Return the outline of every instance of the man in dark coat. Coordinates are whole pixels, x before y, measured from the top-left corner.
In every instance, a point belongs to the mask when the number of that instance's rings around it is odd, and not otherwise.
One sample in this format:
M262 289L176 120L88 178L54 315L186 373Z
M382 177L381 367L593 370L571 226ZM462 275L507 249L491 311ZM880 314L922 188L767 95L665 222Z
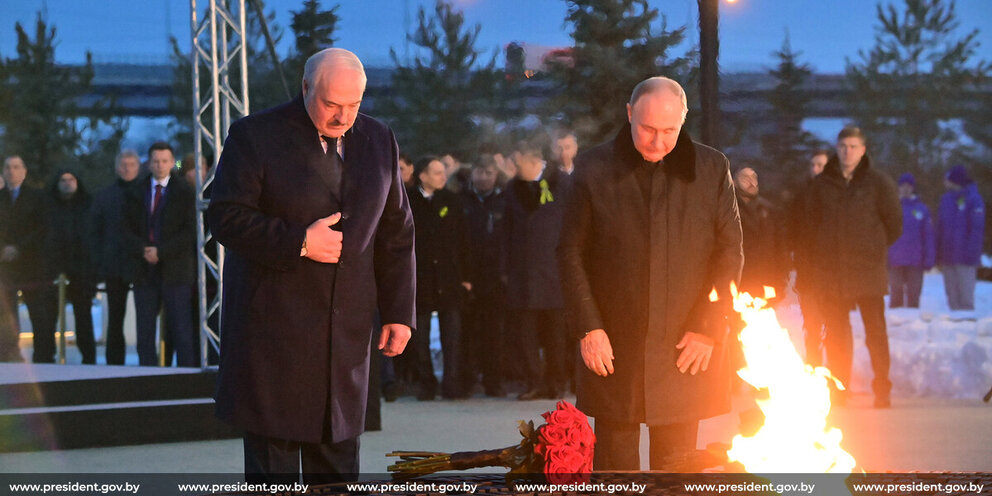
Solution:
M513 156L519 173L507 185L504 225L504 268L506 275L507 306L512 314L515 346L519 347L528 388L517 397L521 400L560 397L568 381L565 353L572 348L567 343L560 275L554 254L559 242L571 176L546 166L540 148L524 142ZM543 349L543 371L539 353Z
M413 338L414 353L413 368L420 389L417 394L418 400L427 401L435 399L437 386L430 349L431 312L437 312L443 362L442 396L448 399L464 397L460 369L461 353L462 305L465 293L471 290L468 274L471 264L464 210L459 195L444 187L449 180L444 164L436 157L426 156L417 160L414 165L415 186L407 191L416 232L417 314L417 328L423 330Z
M0 276L4 292L0 295L0 318L5 319L2 325L7 331L0 338L0 361L22 361L18 345L19 328L17 291L20 290L28 309L33 331L33 363L53 363L55 358L55 331L58 300L53 283L54 277L48 269L44 255L47 221L47 207L44 192L25 183L28 169L21 157L15 155L5 158L3 170L6 187L0 191Z
M74 316L76 344L82 356L82 364L96 364L92 311L92 301L96 292L91 251L92 244L88 238L89 232L87 228L91 199L85 187L74 171L64 170L57 173L49 191L49 211L47 236L44 250L48 265L54 274L66 274L69 283L66 289L67 302L72 304Z
M787 283L787 276L782 238L780 232L778 215L771 203L759 194L758 176L755 170L749 167L743 167L734 174L734 182L741 222L743 237L742 247L745 261L742 269L740 289L757 297L764 297L764 286L772 287L778 297L784 296L784 290Z
M94 196L89 226L91 231L89 237L93 247L96 281L104 281L107 298L106 361L107 365L124 365L126 346L124 335L124 320L126 315L127 297L135 270L135 264L131 257L127 256L122 239L123 214L126 193L137 178L140 168L140 159L133 150L124 150L117 156L115 170L117 179Z
M414 226L397 164L398 149L391 129L358 111L367 81L359 58L346 50L331 47L311 56L305 66L302 95L290 102L236 121L232 126L216 171L208 217L217 240L227 248L224 285L217 405L217 416L245 431L245 472L250 480L298 480L301 463L305 481L325 482L330 474L358 474L358 436L363 432L369 370L370 340L388 357L401 353L409 339L414 318L415 281ZM373 316L378 308L383 325L380 333L373 330Z
M874 373L873 387L876 407L888 407L891 384L888 377L890 362L884 307L884 295L888 292L887 249L899 238L902 228L902 213L895 183L890 177L871 167L864 136L858 127L846 127L839 133L836 148L838 153L828 161L822 174L817 176L807 194L806 217L811 235L813 283L826 323L826 339L825 344L828 368L846 387L850 384L853 344L849 312L855 305L859 308L865 328L866 341ZM847 392L838 390L833 398L842 405L846 400Z
M124 237L123 241L125 250L135 264L134 296L136 319L137 348L140 366L154 366L158 364L157 353L156 326L160 309L164 309L166 327L161 331L168 334L177 357L177 365L187 367L198 366L199 361L193 346L193 331L190 300L196 276L196 240L195 199L193 191L175 168L175 158L171 145L158 141L149 148L149 175L138 181L128 190L125 198Z
M821 174L830 156L830 151L826 149L817 149L810 155L808 175L799 188L790 206L789 221L787 232L787 249L791 251L796 272L795 289L798 295L803 321L805 357L806 363L816 367L823 365L825 325L824 318L813 290L811 261L814 244L813 236L809 231L809 223L806 218L805 200L815 178Z
M581 353L586 369L579 376L578 407L595 418L597 442L594 465L597 470L639 470L638 443L641 422L650 426L650 468L663 469L667 455L695 448L698 420L723 413L729 409L729 377L721 344L727 334L730 283L738 281L742 264L740 221L727 158L716 150L693 142L682 128L687 110L685 93L675 80L658 77L641 82L634 90L627 108L630 125L622 128L617 137L579 155L559 249L559 259L567 313L580 340ZM715 289L720 298L713 304L707 295Z

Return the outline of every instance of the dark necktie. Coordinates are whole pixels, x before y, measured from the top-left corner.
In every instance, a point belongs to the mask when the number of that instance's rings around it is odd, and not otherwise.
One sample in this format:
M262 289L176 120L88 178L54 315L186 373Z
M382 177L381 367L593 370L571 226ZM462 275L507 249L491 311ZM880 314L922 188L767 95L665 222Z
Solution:
M155 215L160 207L163 199L163 187L160 183L155 186L155 193L152 201L149 219L149 242L156 243L155 222Z
M338 138L325 136L321 136L327 145L327 149L325 153L326 160L328 164L329 177L330 181L330 187L335 196L340 199L341 193L341 187L343 172L343 161L337 150Z

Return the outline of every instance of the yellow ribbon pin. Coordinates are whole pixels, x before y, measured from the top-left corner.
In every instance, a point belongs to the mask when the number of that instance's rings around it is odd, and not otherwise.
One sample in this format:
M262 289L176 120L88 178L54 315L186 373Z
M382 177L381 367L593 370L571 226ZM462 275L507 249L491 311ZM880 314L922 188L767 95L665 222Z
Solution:
M539 202L542 206L548 203L554 202L554 198L550 190L549 185L546 179L542 179L539 183L541 190L540 198Z
M445 206L439 211L439 217L442 218L446 217L446 216L448 213L448 208L449 207Z

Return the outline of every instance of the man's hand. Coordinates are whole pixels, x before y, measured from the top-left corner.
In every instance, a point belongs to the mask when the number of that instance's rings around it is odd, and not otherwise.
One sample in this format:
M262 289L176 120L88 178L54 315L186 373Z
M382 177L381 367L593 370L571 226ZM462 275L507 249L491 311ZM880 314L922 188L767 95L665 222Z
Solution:
M677 349L683 350L678 359L676 364L680 372L684 373L688 370L693 375L700 371L706 371L711 357L714 344L713 339L702 334L691 332L686 332L681 340L676 346Z
M580 341L581 354L584 362L587 368L598 375L604 377L614 373L613 360L615 359L610 341L604 329L597 329L589 332Z
M0 256L0 261L5 262L10 262L14 261L19 257L19 253L16 247L12 245L9 245L4 247Z
M393 357L402 353L411 336L411 331L408 326L401 324L388 324L383 325L379 341L378 348L386 357Z
M324 218L318 219L309 226L306 231L306 246L307 250L306 257L318 262L325 263L338 263L342 249L342 241L343 237L342 233L331 229L332 226L338 223L341 218L341 213L339 212Z
M472 286L471 282L464 281L460 284L465 288L466 291L471 292L472 290Z
M159 259L157 253L157 247L151 246L146 246L144 250L143 256L146 262L153 265L158 263Z

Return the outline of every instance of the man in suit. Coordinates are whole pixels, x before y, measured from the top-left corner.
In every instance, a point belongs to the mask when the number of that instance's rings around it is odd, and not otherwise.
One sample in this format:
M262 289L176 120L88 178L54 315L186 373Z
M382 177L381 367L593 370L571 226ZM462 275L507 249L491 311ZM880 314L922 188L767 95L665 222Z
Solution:
M722 153L692 141L683 127L687 110L685 94L680 85L669 78L654 77L636 86L627 106L629 125L622 128L616 138L578 155L558 253L566 311L579 340L585 370L580 373L577 391L578 407L596 419L595 470L639 470L638 443L641 423L647 423L650 433L650 468L663 469L669 455L695 449L698 421L729 410L729 379L721 344L727 333L730 283L739 279L742 263L742 234L728 160ZM715 288L721 299L712 304L707 295Z
M140 159L133 150L124 150L117 156L115 170L118 178L95 195L89 224L97 281L104 280L106 289L108 313L106 332L106 364L111 365L123 365L125 361L124 323L127 305L127 297L134 274L135 261L126 254L122 239L122 231L125 194L137 178L140 168Z
M20 156L13 155L5 159L2 171L7 186L0 192L0 281L3 290L0 294L0 316L3 320L3 333L0 337L0 361L22 361L18 345L19 324L17 291L20 290L28 309L34 336L33 341L34 347L32 361L36 363L53 363L55 352L55 334L57 307L57 294L53 285L54 277L46 267L43 250L46 235L47 217L46 201L42 191L25 183L28 171L26 164Z
M415 295L414 226L397 162L398 150L392 131L379 121L358 112L366 84L364 68L353 52L331 47L311 56L305 66L301 96L289 102L233 123L216 171L208 217L217 240L227 248L222 315L222 338L217 398L217 417L244 430L245 472L250 481L298 481L301 464L304 480L319 483L358 476L358 437L363 432L369 372L370 340L377 340L377 348L388 357L401 354L412 333ZM373 316L378 308L383 325L378 333L373 331Z
M140 366L153 366L157 364L156 341L156 325L160 308L164 307L165 327L177 356L178 366L193 367L199 364L193 345L193 331L190 310L190 300L196 275L196 246L195 203L193 191L175 169L175 156L170 144L158 141L149 148L149 175L138 181L128 190L125 201L125 249L136 265L134 288L136 319L137 347Z

